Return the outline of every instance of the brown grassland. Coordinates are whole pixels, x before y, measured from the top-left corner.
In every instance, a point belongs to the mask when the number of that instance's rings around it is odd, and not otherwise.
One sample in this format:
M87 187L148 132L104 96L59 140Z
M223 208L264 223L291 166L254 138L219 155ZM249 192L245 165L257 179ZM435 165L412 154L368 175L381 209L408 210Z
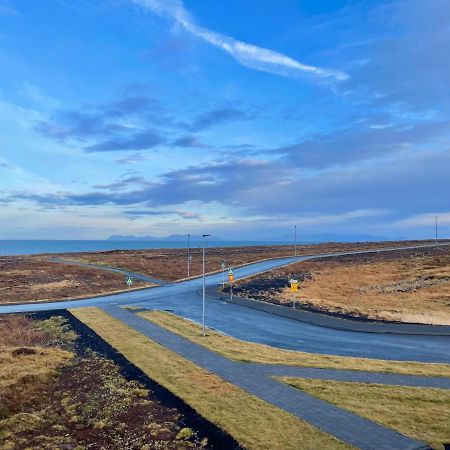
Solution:
M77 449L132 449L147 450L157 448L162 450L189 449L206 449L210 447L206 439L200 441L193 430L183 427L178 409L164 407L153 394L138 382L125 379L115 363L89 351L77 354L74 345L77 337L62 317L55 317L42 321L31 320L21 316L5 316L0 319L0 448L6 450Z
M303 421L251 395L179 356L96 308L81 308L70 311L92 329L150 377L180 397L201 414L227 432L246 448L250 449L285 450L301 448L307 450L322 448L337 450L349 448L347 445Z
M47 258L34 256L26 257L0 257L0 304L71 299L120 291L127 289L123 275L93 268L86 268L49 261ZM134 287L138 288L152 285L135 279Z
M280 364L296 366L336 369L359 370L375 372L395 373L430 376L443 376L450 377L450 365L396 361L380 360L350 357L333 356L279 349L260 344L243 341L220 333L209 328L205 337L201 336L201 326L170 313L162 311L139 312L138 315L190 340L228 358L239 361L269 364Z
M239 295L289 306L295 301L297 306L321 311L380 320L433 324L450 325L450 246L444 247L374 254L344 256L331 259L302 262L245 280L237 284L235 292ZM300 279L299 289L296 293L290 292L288 281L292 277Z
M73 253L62 255L64 258L125 269L157 278L174 281L187 277L187 249L155 249L153 250L119 250L90 253ZM225 261L228 267L233 267L261 260L278 257L293 256L293 246L259 246L237 247L208 248L206 252L206 272L220 271L221 262ZM346 243L329 243L305 245L297 245L298 254L309 254L352 251L401 246L422 245L430 242L424 241L402 241L398 242ZM201 248L194 248L190 250L192 255L191 276L201 276Z
M15 256L0 256L0 304L29 302L66 300L127 291L124 275L109 272L91 267L87 268L50 261L52 255ZM187 258L186 249L155 249L153 250L117 250L101 252L70 253L57 255L78 262L88 262L104 266L126 269L135 272L161 279L173 281L186 278ZM249 247L207 248L206 268L209 273L220 270L221 261L226 261L227 266L233 267L261 260L292 255L293 246L250 246ZM312 245L298 245L298 254L309 254L358 250L366 250L396 246L424 245L428 241L403 241L399 242L353 243L328 243ZM192 258L191 276L198 276L201 272L201 250L195 247L192 251ZM153 285L135 279L132 289L139 289Z
M371 384L348 382L342 382L281 377L280 380L298 389L348 410L419 440L427 442L436 450L443 450L443 443L450 443L450 391L446 390L411 387L387 386L376 384Z

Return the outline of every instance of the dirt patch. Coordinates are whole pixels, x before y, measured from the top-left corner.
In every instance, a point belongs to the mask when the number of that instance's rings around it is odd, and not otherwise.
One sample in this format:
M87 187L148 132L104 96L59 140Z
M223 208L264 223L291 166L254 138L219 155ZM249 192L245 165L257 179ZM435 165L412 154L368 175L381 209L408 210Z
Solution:
M0 447L5 449L50 448L84 449L91 448L114 449L171 449L236 448L231 439L223 439L227 447L213 446L206 432L196 430L181 409L167 404L145 383L138 377L134 377L111 359L92 351L91 347L105 347L92 333L84 339L84 327L78 327L77 331L79 338L74 340L75 333L67 318L75 325L78 321L65 311L34 314L34 321L18 315L5 317L0 321L0 337L4 340L0 351L1 368L0 379L4 383L0 393ZM26 335L28 339L22 338L22 347L5 346L4 342L16 342L3 336L11 328L11 321L19 334ZM14 371L10 366L14 359L18 365ZM57 323L64 327L55 333ZM40 346L36 346L35 337Z
M364 293L372 290L376 290L380 293L408 292L415 292L420 289L427 288L449 282L450 281L450 277L436 277L432 275L428 276L419 276L415 279L411 280L406 280L383 285L378 285L365 288L360 288L359 290Z
M450 325L450 247L440 247L415 250L410 250L343 256L303 262L263 274L237 283L234 289L236 295L287 306L292 306L293 302L300 308L322 312L338 316L390 321ZM290 292L288 280L296 277L300 282L299 292Z
M36 301L42 301L61 300L126 290L127 286L123 275L93 268L86 268L49 261L46 257L0 257L0 304ZM134 287L138 288L142 287L151 286L151 284L134 279Z

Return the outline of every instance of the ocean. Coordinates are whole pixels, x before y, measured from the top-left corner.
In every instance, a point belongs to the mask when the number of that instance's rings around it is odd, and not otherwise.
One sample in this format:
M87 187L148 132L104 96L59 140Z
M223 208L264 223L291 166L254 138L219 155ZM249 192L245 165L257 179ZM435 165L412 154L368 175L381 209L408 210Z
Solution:
M0 240L0 256L51 253L90 252L113 250L153 249L170 248L186 248L188 241L125 241L103 240ZM292 242L269 241L210 241L206 240L204 244L208 247L229 247L259 245L292 245ZM191 248L196 248L201 247L202 243L196 240L191 242Z

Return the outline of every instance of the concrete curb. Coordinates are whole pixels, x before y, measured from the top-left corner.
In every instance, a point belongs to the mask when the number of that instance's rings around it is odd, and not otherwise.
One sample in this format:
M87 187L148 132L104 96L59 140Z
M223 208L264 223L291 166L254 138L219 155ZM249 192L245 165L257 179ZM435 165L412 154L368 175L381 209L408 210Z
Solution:
M315 312L296 309L251 299L241 297L233 296L233 300L219 291L215 287L206 289L208 296L230 303L268 313L322 327L345 331L385 334L419 335L434 336L450 336L450 326L440 325L432 325L408 323L394 323L378 321L364 320L356 320L346 319Z

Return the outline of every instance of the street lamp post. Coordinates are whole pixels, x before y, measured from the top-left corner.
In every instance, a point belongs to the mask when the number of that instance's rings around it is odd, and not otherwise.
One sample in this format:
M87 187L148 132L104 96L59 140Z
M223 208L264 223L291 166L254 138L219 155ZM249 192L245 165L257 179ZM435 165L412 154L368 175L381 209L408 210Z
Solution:
M438 241L438 216L435 216L435 242L437 245Z
M203 239L202 260L202 275L203 279L202 302L202 335L205 336L205 238L211 236L208 234L204 234L202 235Z
M294 229L294 256L297 256L297 227L295 224Z
M223 284L223 288L224 290L225 282L225 271L226 265L225 261L222 261L221 263L222 273Z
M190 234L188 234L187 237L187 276L189 279L190 275L190 258L191 260L190 253Z

